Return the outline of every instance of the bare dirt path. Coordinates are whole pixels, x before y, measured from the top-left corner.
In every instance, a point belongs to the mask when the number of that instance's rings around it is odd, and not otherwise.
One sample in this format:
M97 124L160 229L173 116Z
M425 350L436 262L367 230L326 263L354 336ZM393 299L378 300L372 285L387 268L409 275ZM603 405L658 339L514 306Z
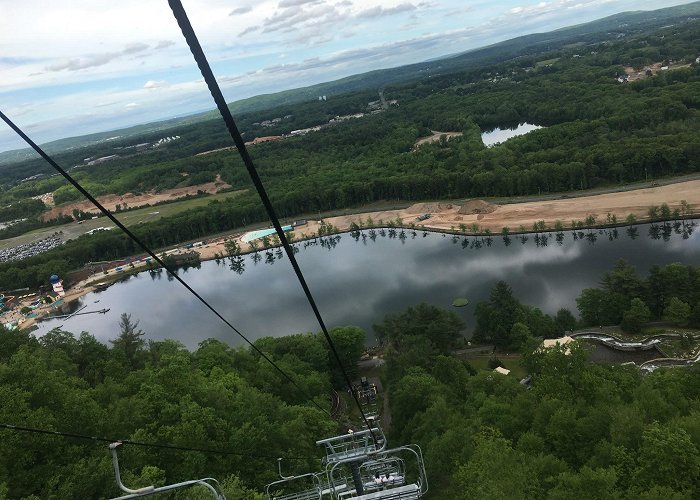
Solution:
M217 179L213 182L196 185L170 189L161 191L157 193L153 192L145 193L137 195L132 193L126 193L122 195L113 194L97 197L97 200L111 212L115 212L117 206L133 208L148 204L153 205L160 202L168 200L174 200L190 195L195 195L200 192L205 192L210 194L214 194L224 189L232 187L217 176ZM47 220L54 219L61 214L66 215L72 215L74 208L87 213L98 213L98 209L89 201L64 204L53 208L42 215L43 220Z

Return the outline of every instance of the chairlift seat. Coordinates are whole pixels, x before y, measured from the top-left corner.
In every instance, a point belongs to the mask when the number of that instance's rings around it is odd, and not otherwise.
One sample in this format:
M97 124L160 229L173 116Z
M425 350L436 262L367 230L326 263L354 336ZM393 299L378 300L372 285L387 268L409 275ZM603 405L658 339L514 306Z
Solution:
M337 494L348 489L350 487L346 484L344 483L333 486L334 487L332 489L329 485L320 491L321 495L324 496L333 494L334 492Z
M416 500L420 498L421 494L419 486L416 484L411 484L393 488L367 493L357 497L353 500Z
M294 493L286 494L279 496L273 496L272 499L275 500L318 500L321 498L321 494L318 489L314 488L309 490Z

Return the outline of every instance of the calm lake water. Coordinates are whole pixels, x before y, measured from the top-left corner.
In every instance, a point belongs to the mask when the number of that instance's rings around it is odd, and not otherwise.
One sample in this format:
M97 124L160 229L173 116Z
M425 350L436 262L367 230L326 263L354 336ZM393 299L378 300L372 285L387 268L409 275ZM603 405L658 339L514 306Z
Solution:
M468 334L473 326L473 311L476 303L488 298L489 291L498 280L506 280L523 303L534 305L551 315L564 306L576 314L575 299L583 288L596 286L604 272L610 270L618 259L624 258L645 275L651 265L675 262L700 265L700 239L697 228L686 230L679 224L677 228L645 225L636 226L632 239L626 228L556 235L511 237L508 245L500 235L490 239L396 230L375 231L375 238L366 230L363 237L345 234L315 242L298 243L298 260L328 326L357 325L369 332L368 344L373 345L371 324L381 321L385 313L400 312L410 305L425 302L453 310L465 320ZM319 330L285 255L278 251L240 257L240 265L232 268L229 260L203 262L200 269L181 270L180 275L250 339ZM88 331L104 342L117 336L119 317L124 312L131 314L150 339L174 338L192 349L205 338L214 337L238 346L242 341L177 282L168 280L165 272L154 274L143 272L100 293L88 294L71 307L71 311L87 305L83 312L109 308L109 313L76 316L67 320L55 319L40 323L37 335L59 326L75 333ZM467 297L471 304L462 308L452 308L451 303L457 297Z
M507 128L505 129L498 128L491 131L482 133L482 141L488 148L496 144L501 143L511 138L522 135L541 128L543 127L527 123L523 123L512 129Z

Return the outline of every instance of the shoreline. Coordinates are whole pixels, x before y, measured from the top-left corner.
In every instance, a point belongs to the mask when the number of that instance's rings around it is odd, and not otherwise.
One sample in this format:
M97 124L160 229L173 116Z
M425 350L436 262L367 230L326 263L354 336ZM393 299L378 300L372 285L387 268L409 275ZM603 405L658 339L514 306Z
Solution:
M502 236L502 228L509 227L508 235L553 232L558 230L553 226L559 221L563 226L559 231L570 231L572 220L583 224L575 230L631 226L625 219L631 213L636 217L634 224L644 224L663 220L647 216L649 207L667 203L672 210L681 208L681 199L693 207L700 206L700 179L627 191L536 201L494 204L481 200L469 200L460 205L443 201L416 203L404 208L374 211L311 220L287 233L293 243L318 238L321 225L331 226L331 235L351 232L354 223L362 230L396 227L409 230L438 232L466 236ZM237 231L226 235L216 237L197 247L191 247L181 244L164 251L171 256L193 251L198 253L200 262L228 257L225 247L226 241L233 240L240 246L236 255L244 255L257 251L279 247L279 243L263 248L241 241L245 233ZM69 303L95 290L97 285L116 281L130 274L136 274L149 268L143 259L119 271L112 269L92 275L69 288L63 302ZM32 326L53 308L45 306L37 318L29 318L17 324L23 330ZM673 219L694 218L699 215L692 212ZM594 224L586 224L585 219L590 216L596 217ZM618 220L613 223L606 217L614 213ZM429 212L430 218L420 221L416 219ZM539 221L542 226L536 230L531 226ZM277 237L270 237L271 243Z

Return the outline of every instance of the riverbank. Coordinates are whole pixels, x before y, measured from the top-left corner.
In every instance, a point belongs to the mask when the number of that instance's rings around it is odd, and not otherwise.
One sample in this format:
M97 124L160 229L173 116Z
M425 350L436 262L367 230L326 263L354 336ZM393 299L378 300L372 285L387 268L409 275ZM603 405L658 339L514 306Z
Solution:
M608 214L615 215L618 225L623 225L627 216L633 214L639 224L650 221L648 211L651 206L659 206L664 203L668 204L671 210L681 209L681 200L686 201L691 208L700 206L700 179L628 191L599 194L584 197L497 204L482 200L466 200L460 204L443 202L416 203L405 208L361 213L324 218L322 223L330 224L335 232L348 232L354 224L360 227L398 225L419 229L445 231L468 234L500 233L505 226L512 232L531 232L534 222L543 221L545 228L552 230L559 221L566 229L570 227L571 221L579 221L586 227L586 219L591 216L595 218L595 226L608 224ZM297 227L290 233L296 242L317 236L321 225L321 220L309 220L306 225ZM224 238L197 250L202 260L212 259L218 255L225 255ZM244 254L254 250L249 244L241 242L240 235L236 238ZM431 216L424 220L416 220L427 214Z
M634 214L639 224L649 221L648 210L650 206L667 203L671 209L681 208L681 200L685 201L692 207L700 206L700 179L624 192L600 194L584 197L497 204L482 200L468 200L459 204L442 202L418 203L404 208L330 217L319 220L309 220L305 225L297 226L289 233L295 242L317 237L322 221L326 228L331 224L333 232L347 232L355 225L360 227L398 225L405 227L414 227L418 230L432 230L465 234L500 233L503 227L508 227L511 233L521 231L530 232L535 222L543 221L546 228L553 229L559 220L568 229L572 220L579 221L585 225L586 217L593 216L598 224L606 224L608 214L615 214L618 224L622 224L629 214ZM225 245L228 240L235 240L241 254L255 251L251 244L241 241L245 233L239 232L217 237L190 249L181 245L167 250L168 254L175 255L195 250L202 261L224 257L227 253ZM127 266L121 272L111 268L105 273L99 272L74 285L69 289L65 301L74 300L94 290L96 284L120 280L128 273L136 273L147 269L147 264L143 260L133 262L133 267ZM30 318L18 324L23 329L34 324L39 318ZM429 218L420 221L426 214L430 214Z

